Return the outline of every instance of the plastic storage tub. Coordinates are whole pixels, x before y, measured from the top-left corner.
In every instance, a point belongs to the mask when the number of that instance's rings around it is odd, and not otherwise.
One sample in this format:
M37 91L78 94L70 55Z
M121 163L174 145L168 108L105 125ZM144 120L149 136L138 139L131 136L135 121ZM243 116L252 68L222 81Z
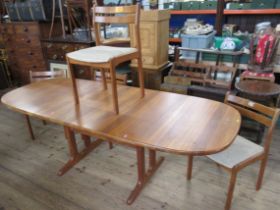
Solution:
M206 35L186 35L182 34L181 36L182 42L182 47L197 49L205 49L210 48L213 43L215 34L216 34L216 31L214 31ZM182 56L185 58L194 60L196 57L196 52L184 51L182 51Z

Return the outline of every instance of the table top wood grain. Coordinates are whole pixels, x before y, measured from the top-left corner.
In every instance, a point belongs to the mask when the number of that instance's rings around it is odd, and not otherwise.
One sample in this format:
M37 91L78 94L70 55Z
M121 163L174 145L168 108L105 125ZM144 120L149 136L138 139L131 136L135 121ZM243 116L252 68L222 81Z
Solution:
M139 88L124 86L118 86L120 114L116 115L112 110L113 103L112 98L111 91L105 90L100 82L83 80L77 80L78 89L80 97L80 105L75 105L74 98L72 90L71 81L67 79L55 79L43 81L18 88L4 95L1 100L3 104L16 111L43 119L58 124L69 127L86 134L113 141L134 146L141 146L153 149L180 154L205 155L215 153L224 149L230 145L239 131L241 119L239 112L233 108L222 103L202 98L152 90L146 90L146 94L144 98L139 97Z

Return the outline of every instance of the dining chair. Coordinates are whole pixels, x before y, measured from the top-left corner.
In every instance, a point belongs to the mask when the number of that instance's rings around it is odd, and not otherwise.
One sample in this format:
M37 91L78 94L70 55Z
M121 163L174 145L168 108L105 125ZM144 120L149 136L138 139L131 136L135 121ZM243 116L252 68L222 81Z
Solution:
M111 84L114 108L115 113L118 114L119 110L117 90L116 73L115 68L121 63L135 59L138 61L138 73L141 97L144 97L144 83L142 65L141 47L139 27L140 11L140 7L138 3L137 5L111 7L93 6L93 26L95 34L95 38L96 46L72 52L67 54L67 61L72 80L75 103L79 105L79 99L76 79L73 65L83 65L91 67L93 69L100 69L102 73L103 88L107 90L107 86L105 72L106 70L110 72ZM124 47L108 46L116 43L120 40L112 39L102 39L100 35L101 24L125 24L129 25L129 28L134 30L133 36L135 36L136 46Z
M30 81L32 83L40 81L49 79L62 78L66 78L66 74L65 71L61 70L56 70L58 71L29 71Z
M264 137L263 146L256 144L249 140L239 135L237 135L233 143L226 149L221 152L211 155L206 156L214 161L218 165L230 172L231 176L230 181L228 188L227 198L225 206L225 210L229 210L231 206L232 199L237 176L238 172L245 167L257 161L261 161L258 177L256 185L256 190L259 190L261 186L268 157L270 146L272 139L272 134L278 119L280 110L278 109L269 107L237 96L231 95L228 92L225 98L225 103L233 107L239 111L242 117L249 118L263 125L267 128L267 132ZM193 156L189 156L188 163L187 175L187 179L190 180L192 175L192 168Z
M64 71L62 70L58 70L60 71L29 71L29 76L31 84L32 83L44 80L50 79L61 78L65 78L66 76ZM32 140L35 140L35 138L33 130L31 124L30 119L28 115L25 115L26 120L28 128L29 133ZM43 119L43 124L45 125L46 123Z

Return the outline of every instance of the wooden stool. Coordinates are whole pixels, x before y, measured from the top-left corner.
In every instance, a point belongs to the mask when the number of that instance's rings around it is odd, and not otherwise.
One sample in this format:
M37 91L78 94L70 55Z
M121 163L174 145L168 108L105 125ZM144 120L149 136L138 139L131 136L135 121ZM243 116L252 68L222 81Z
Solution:
M248 70L244 71L240 76L240 80L259 80L273 82L275 81L275 78L274 73L260 73L252 72Z

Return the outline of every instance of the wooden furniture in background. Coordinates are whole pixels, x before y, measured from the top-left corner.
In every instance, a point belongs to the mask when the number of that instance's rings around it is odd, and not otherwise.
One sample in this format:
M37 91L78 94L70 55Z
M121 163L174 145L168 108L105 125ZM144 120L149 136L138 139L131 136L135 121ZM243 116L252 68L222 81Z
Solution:
M30 71L29 74L30 79L30 83L36 82L49 79L60 78L65 78L66 76L64 71L42 71L38 72ZM30 120L29 116L26 114L25 113L25 117L27 124L29 133L32 140L35 140L34 132L33 131ZM47 124L46 123L43 119L43 124Z
M210 70L210 66L208 65L201 64L195 63L190 63L186 61L182 61L177 60L179 61L175 61L169 75L172 76L177 76L186 77L188 80L190 85L194 83L196 84L205 85L205 79L207 75L208 75Z
M250 33L254 33L255 27L256 24L269 20L273 26L277 25L279 23L279 19L280 9L240 9L232 10L224 9L223 14L226 20L226 22L221 21L220 23L224 24L225 23L230 24L234 24L239 26L239 30L243 31L247 31ZM178 16L183 15L182 18L184 21L185 15L215 15L222 12L220 11L222 10L217 11L216 9L210 9L208 10L172 10L170 11L171 15L171 18L176 15L176 19L178 20ZM170 38L169 41L175 43L181 43L181 38Z
M115 77L117 84L126 85L127 85L128 77L129 76L125 73L126 74L121 74L116 72L116 79ZM93 74L93 80L102 80L102 73L100 71L96 70L95 70ZM107 72L105 72L106 81L111 82L111 78L109 73Z
M243 137L238 135L234 141L233 144L223 151L219 153L206 156L230 172L231 176L230 181L225 208L225 210L229 210L230 209L236 180L238 172L245 167L259 160L261 163L259 174L256 186L256 190L259 190L261 186L269 152L269 150L272 138L272 134L278 119L280 111L279 109L274 109L252 101L228 94L225 99L225 103L233 107L239 111L241 115L258 122L262 124L268 128L264 141L264 145L263 147L252 142ZM188 172L187 175L189 180L191 179L192 167L192 161L193 157L189 156Z
M140 21L140 33L141 41L142 57L143 67L146 69L155 70L159 70L168 63L168 52L169 32L169 28L170 10L141 10ZM130 32L132 40L132 47L137 46L137 40L134 30L130 27ZM132 61L131 67L137 67L137 61Z
M96 68L100 69L102 73L103 83L104 89L107 89L106 77L105 76L105 71L109 69L112 86L112 92L114 108L116 115L119 111L117 89L115 67L124 62L129 61L133 59L137 59L138 63L138 71L141 97L144 97L144 85L142 65L141 48L139 28L140 9L140 5L138 3L137 5L116 7L103 7L93 6L93 24L95 33L96 43L96 47L89 48L73 52L67 54L67 60L69 67L71 75L73 86L74 97L76 104L79 104L79 99L75 76L73 66L73 64L83 65L88 66L92 68ZM135 48L102 46L104 43L100 36L100 24L124 24L133 25L135 32L136 45ZM106 45L110 44L106 41Z
M62 71L44 71L38 72L30 71L30 81L31 83L36 82L43 80L49 79L62 78L66 78L65 72L61 70Z
M95 42L93 41L86 41L74 39L72 36L66 36L66 38L60 37L55 37L51 39L41 39L44 57L46 58L49 63L53 62L64 63L66 64L66 55L67 53L86 48L90 47L95 46ZM90 72L88 67L76 65L74 66L75 72L75 77L83 79L92 79L92 73Z
M237 89L239 95L243 97L263 103L266 105L271 105L277 107L279 107L280 103L279 104L280 98L280 85L266 81L250 80L244 80L246 81L241 81L235 84L235 88Z
M13 110L64 126L71 157L67 164L60 170L59 175L63 174L77 163L91 151L100 141L92 144L84 150L78 152L73 131L82 133L86 136L94 136L101 139L127 145L136 148L137 156L138 182L126 203L131 204L136 198L162 162L163 158L156 161L156 150L185 155L206 155L218 152L228 147L236 136L240 126L241 117L237 110L223 103L196 97L151 90L147 90L144 99L138 96L139 88L119 85L119 99L123 114L117 115L112 111L111 104L113 100L109 91L104 91L99 82L84 80L77 80L77 87L80 92L80 104L78 105L73 101L72 84L70 80L64 79L54 79L31 84L12 91L4 95L0 101ZM145 168L144 148L149 149L149 170Z
M168 73L170 70L172 66L172 64L170 61L169 63L165 65L161 68L155 71L156 70L145 68L143 68L144 78L144 84L145 88L157 90L160 90L163 80L164 76L168 75ZM132 82L133 86L139 86L139 83L137 67L131 67L132 78Z
M10 87L12 87L11 75L9 70L7 61L8 59L7 54L5 49L1 49L1 39L0 42L0 89L4 89Z
M234 81L236 74L237 69L235 67L221 66L211 66L211 67L207 74L205 78L205 86L219 88L227 90L231 90L234 83Z
M92 40L91 35L91 19L90 12L92 5L93 0L65 0L65 2L67 9L68 20L70 32L72 34L74 29L77 28L84 28L88 29L88 36L90 39L88 40ZM81 15L79 16L76 13L75 15L75 11L80 11ZM76 17L80 17L78 18L81 20L77 20Z
M174 55L174 63L169 75L164 78L164 82L161 86L161 90L180 93L192 95L206 98L223 102L226 92L232 89L235 80L237 68L236 67L238 61L238 57L244 53L242 52L230 52L205 49L179 48L175 48ZM199 61L202 53L209 53L213 54L217 56L215 65L210 65ZM225 55L231 55L235 57L233 64L233 67L227 66L220 64L220 59ZM181 51L187 51L196 52L196 58L194 62L179 56Z
M86 48L91 47L95 45L95 42L91 41L89 41L77 40L70 36L65 39L61 37L57 37L50 39L41 39L43 51L45 55L45 56L48 60L65 61L66 63L66 55L67 53Z
M49 23L27 22L14 22L10 23L4 23L0 24L0 34L3 38L5 47L7 49L8 59L8 64L13 80L18 84L27 84L29 81L29 71L43 71L47 69L46 61L43 55L41 45L40 38L48 35L50 25ZM61 33L59 29L56 33L57 34Z
M252 72L248 70L245 70L245 71L241 73L240 78L240 80L255 80L264 81L268 81L273 83L275 80L275 76L273 72L271 73L258 73Z

